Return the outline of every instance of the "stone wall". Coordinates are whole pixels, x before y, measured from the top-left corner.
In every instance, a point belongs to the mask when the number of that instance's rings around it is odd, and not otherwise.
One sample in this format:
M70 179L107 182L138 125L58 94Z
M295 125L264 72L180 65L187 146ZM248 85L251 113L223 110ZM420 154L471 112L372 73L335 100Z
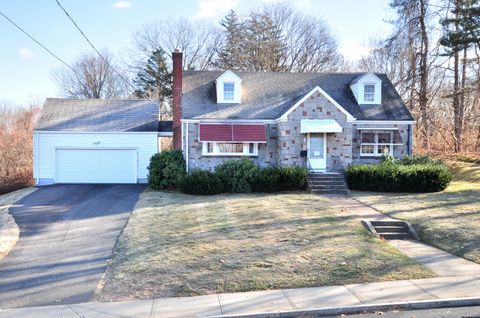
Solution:
M188 136L189 141L188 156L188 165L189 171L196 169L200 169L213 170L218 165L229 159L236 159L243 158L243 156L202 156L202 143L198 141L199 137L199 128L198 123L188 123ZM261 167L273 166L277 165L277 156L276 152L277 148L277 124L266 124L266 132L267 142L258 145L258 155L245 157L251 159L257 165ZM187 127L186 123L184 127Z
M278 152L278 163L282 165L293 165L307 167L307 158L300 158L300 150L307 150L307 135L300 132L301 119L335 119L343 128L343 132L339 133L331 133L327 134L327 170L339 170L352 162L352 146L351 142L352 130L352 124L347 122L347 118L345 114L328 100L321 93L316 93L289 114L287 120L278 124L279 130L278 142L277 146Z

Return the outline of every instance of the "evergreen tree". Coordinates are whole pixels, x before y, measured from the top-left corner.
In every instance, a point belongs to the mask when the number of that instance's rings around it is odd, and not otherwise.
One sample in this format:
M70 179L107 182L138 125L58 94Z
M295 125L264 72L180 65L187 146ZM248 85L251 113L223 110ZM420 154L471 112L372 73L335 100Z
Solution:
M160 48L159 48L153 52L142 69L138 72L134 82L137 88L135 92L135 95L140 98L158 99L160 106L160 113L161 119L164 117L170 117L170 99L172 95L172 73L168 70L168 66L166 61L165 52Z
M282 71L280 64L285 49L280 28L275 24L270 16L264 13L251 13L246 23L246 27L247 37L246 42L247 64L247 68L252 71Z
M216 66L222 69L239 70L244 70L244 65L246 58L244 47L245 33L244 23L239 18L235 11L231 10L219 24L224 28L224 44L218 52L218 58L216 64Z

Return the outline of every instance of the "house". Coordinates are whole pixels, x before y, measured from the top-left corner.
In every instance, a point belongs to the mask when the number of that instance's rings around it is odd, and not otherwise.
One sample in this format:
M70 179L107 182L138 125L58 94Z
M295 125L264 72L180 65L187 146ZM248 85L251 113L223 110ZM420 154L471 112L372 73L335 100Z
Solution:
M182 71L182 52L173 52L173 143L175 148L183 150L188 169L212 169L227 159L246 157L251 159L259 166L292 165L306 167L313 171L338 171L353 163L377 163L382 155L404 156L412 153L412 134L414 119L390 81L385 74L363 73L285 73L214 71Z
M57 183L145 183L147 179L149 161L151 157L159 151L158 145L159 135L171 136L171 132L159 132L159 103L143 100L128 100L72 99L48 98L44 104L40 118L34 130L34 177L37 184L41 185Z

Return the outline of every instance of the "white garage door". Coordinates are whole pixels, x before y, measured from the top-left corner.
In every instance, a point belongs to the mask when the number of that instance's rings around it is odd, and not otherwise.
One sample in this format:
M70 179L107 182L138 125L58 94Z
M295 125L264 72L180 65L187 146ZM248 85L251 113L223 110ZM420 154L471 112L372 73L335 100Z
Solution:
M137 166L137 157L136 150L132 149L56 149L55 178L55 183L137 183L137 178L136 174Z

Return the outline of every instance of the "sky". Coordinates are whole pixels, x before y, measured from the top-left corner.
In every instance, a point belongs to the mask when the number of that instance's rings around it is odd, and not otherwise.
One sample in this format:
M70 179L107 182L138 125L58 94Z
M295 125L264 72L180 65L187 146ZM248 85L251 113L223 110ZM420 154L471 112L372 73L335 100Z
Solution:
M394 16L388 6L388 0L168 0L59 0L92 42L98 49L107 48L118 56L124 55L132 41L132 34L143 25L152 21L178 17L193 20L206 20L216 24L231 8L242 13L266 4L282 1L286 1L302 12L323 18L330 27L339 44L340 52L350 60L355 60L368 52L368 44L371 37L388 35L392 27L387 21ZM15 105L27 104L34 100L41 100L59 95L56 85L52 77L53 70L61 66L60 62L46 52L2 17L0 15L0 101L7 101ZM55 0L0 0L0 11L37 39L50 50L69 64L81 54L93 50L57 5Z

